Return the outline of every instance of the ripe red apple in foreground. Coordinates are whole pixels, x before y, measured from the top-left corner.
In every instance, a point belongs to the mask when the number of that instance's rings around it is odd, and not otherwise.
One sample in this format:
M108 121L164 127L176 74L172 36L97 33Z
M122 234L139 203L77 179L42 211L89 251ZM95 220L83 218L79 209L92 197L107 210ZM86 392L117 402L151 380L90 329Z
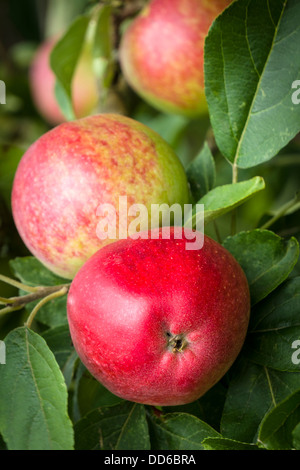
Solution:
M207 107L204 89L204 40L214 19L230 4L233 0L152 0L131 24L125 32L122 39L120 49L120 61L123 74L128 83L138 94L152 105L162 111L185 115L191 117L197 116L207 111Z
M41 44L37 51L31 66L29 76L29 82L34 103L38 111L49 124L56 125L66 121L66 120L60 109L55 96L55 75L50 66L50 56L53 48L58 40L52 38ZM75 114L77 118L81 118L91 114L98 104L99 96L97 85L92 63L92 54L86 45L80 57L74 75L72 86L72 97Z
M109 204L115 211L117 222L126 237L130 219L121 218L119 208L119 195L127 198L128 208L137 203L149 209L141 220L141 227L148 228L148 214L150 220L152 204L183 205L189 203L189 189L186 176L182 164L169 145L156 133L141 123L120 115L104 114L87 117L76 121L61 124L40 137L27 151L22 158L15 175L12 193L12 207L14 220L19 233L29 250L49 269L62 277L72 279L78 270L87 259L105 244L111 242L112 238L100 239L98 228L99 224L105 217L99 209L104 204Z
M152 239L154 231L150 232L148 239L118 241L98 251L80 270L73 281L68 295L67 308L70 331L73 342L79 356L91 374L114 394L128 400L158 406L178 405L195 401L220 380L235 360L244 342L249 319L250 300L247 280L240 266L230 253L213 240L205 236L203 248L199 250L186 250L186 236L190 239L191 229L184 233L182 228L178 227L171 230L170 239L162 239L160 228L157 239Z

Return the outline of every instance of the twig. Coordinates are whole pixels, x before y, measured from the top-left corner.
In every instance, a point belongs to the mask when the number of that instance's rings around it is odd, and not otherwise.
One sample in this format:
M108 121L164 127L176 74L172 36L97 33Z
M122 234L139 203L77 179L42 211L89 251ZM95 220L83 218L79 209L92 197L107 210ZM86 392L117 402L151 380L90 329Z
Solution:
M262 230L267 229L283 216L287 213L290 209L299 204L300 198L300 192L295 195L295 196L292 200L282 206L275 215L259 228Z
M33 292L22 296L9 298L10 299L0 298L2 303L7 307L0 309L0 315L2 315L13 312L19 310L23 308L28 304L34 301L38 300L43 299L43 306L49 299L56 298L56 294L63 295L63 293L67 293L70 286L70 284L64 284L66 285L52 286L45 286L35 287ZM22 290L25 290L24 287L29 287L22 284ZM5 276L1 276L2 278Z
M32 292L32 293L36 292L41 288L37 287L34 287L26 285L8 277L0 274L0 281L6 283L26 292Z
M24 325L31 329L31 325L37 313L43 305L52 300L63 296L64 295L68 292L68 288L67 286L63 286L60 290L57 291L52 293L41 300L35 307L32 311L28 318L26 323Z

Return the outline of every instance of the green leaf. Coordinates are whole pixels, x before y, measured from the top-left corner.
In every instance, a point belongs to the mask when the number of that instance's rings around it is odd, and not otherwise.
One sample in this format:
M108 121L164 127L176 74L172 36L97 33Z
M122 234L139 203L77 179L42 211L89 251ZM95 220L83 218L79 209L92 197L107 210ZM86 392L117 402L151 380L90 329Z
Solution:
M220 434L211 427L208 424L193 416L185 413L172 413L157 417L152 417L150 422L151 424L151 435L152 449L161 450L203 450L204 448L202 442L205 438L212 437L220 437Z
M58 104L62 113L68 121L69 120L74 120L76 116L75 116L71 97L68 94L66 90L62 84L57 80L56 79L55 86L55 97Z
M50 271L45 267L34 257L28 256L29 257L16 258L10 261L10 266L15 276L24 284L32 286L55 286L69 283L68 280L61 278ZM35 319L47 326L54 327L67 324L66 306L67 296L65 296L52 300L46 303L38 312ZM32 302L26 305L26 310L30 313L37 302ZM24 295L24 292L20 292L21 295Z
M110 86L113 79L116 67L116 63L114 53L113 28L112 8L111 5L103 5L99 10L95 30L93 47L94 67L95 73L104 89L108 89Z
M126 402L111 407L99 408L92 411L75 424L75 450L150 450L150 445L145 410L144 406L136 403Z
M182 405L163 407L162 411L166 414L173 413L184 413L192 415L198 418L208 424L219 432L220 422L226 397L227 389L221 382L218 382L199 399L191 403L186 404Z
M225 248L231 252L243 269L248 280L251 296L252 304L255 304L264 298L286 279L295 265L299 256L299 246L297 241L294 237L287 241L270 231L257 229L252 231L242 232L225 240L223 244Z
M274 157L300 130L300 106L293 103L292 99L294 91L291 86L300 76L300 49L296 46L300 41L300 4L298 0L242 0L235 2L213 23L205 43L205 87L211 121L218 147L227 159L241 168L253 167Z
M287 280L265 299L257 304L252 310L250 317L249 331L244 345L242 359L232 372L222 418L221 430L224 436L243 441L255 441L258 427L266 414L279 403L300 387L300 371L299 367L300 339L299 313L300 309L300 277ZM292 347L297 342L297 349Z
M298 277L287 281L283 284L263 301L257 304L251 313L246 352L249 359L254 362L261 365L284 371L299 371L299 360L293 359L297 352L292 346L298 342L300 350L300 323L299 319L300 305L300 277Z
M200 152L195 158L188 166L186 171L192 194L195 201L197 201L207 193L215 186L216 176L216 172L214 159L210 149L206 141L203 147Z
M69 281L56 275L49 270L43 265L33 256L29 256L27 257L19 257L14 259L10 261L10 266L15 276L24 284L32 286L54 286L64 284Z
M71 120L76 119L72 105L72 81L78 60L80 56L85 39L87 30L89 23L89 17L83 15L76 18L75 20L64 35L57 43L53 49L50 58L51 67L55 74L59 83L56 89L58 102L62 109L62 111L66 113L66 119Z
M67 413L67 391L64 379L52 353L43 339L37 334L25 327L21 327L10 332L5 340L6 348L6 365L0 368L0 431L7 445L9 450L71 450L73 446L73 428Z
M93 48L93 54L95 58L100 57L110 60L112 56L113 51L112 34L112 7L109 5L103 5L99 10L95 32L95 38Z
M217 187L213 189L200 199L197 204L204 205L204 223L207 224L218 217L227 213L245 202L257 193L265 188L265 184L263 178L259 177L255 177L249 180L233 184L229 184ZM190 218L185 223L185 225L194 224L197 219L197 214L198 212L197 205L195 205Z
M16 170L21 158L24 154L24 150L16 146L12 146L7 149L2 145L0 148L0 191L6 203L9 208L11 207L11 192L14 178Z
M59 366L64 376L67 387L69 387L71 383L73 376L74 372L75 364L78 358L77 354L72 343L69 329L68 325L60 326L46 330L41 336L43 337L51 351L52 351Z
M258 446L254 444L250 444L237 441L231 439L221 438L206 438L202 443L203 446L205 450L260 450Z
M296 426L300 421L300 392L299 390L280 403L266 415L261 425L258 437L259 443L265 448L269 450L289 450L293 448L293 437L292 432Z
M221 432L224 437L251 443L257 441L257 434L259 426L265 415L278 403L299 389L300 379L300 372L283 372L251 363L241 356L238 362L230 372L231 379L229 385L221 423Z
M67 299L67 295L52 300L48 302L42 307L38 311L35 317L35 320L50 328L55 328L63 325L67 325L67 311L66 307ZM28 313L30 313L37 303L38 301L27 304L25 308Z

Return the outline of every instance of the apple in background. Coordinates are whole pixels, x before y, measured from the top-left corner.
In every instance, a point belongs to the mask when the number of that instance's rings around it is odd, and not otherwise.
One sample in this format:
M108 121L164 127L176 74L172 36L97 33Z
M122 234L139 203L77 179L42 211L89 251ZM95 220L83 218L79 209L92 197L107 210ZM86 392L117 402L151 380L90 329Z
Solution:
M72 279L87 259L105 244L110 243L112 239L100 239L98 230L99 224L107 215L98 211L101 204L110 204L116 209L117 223L127 235L127 220L120 222L119 211L119 196L126 196L128 207L134 204L143 204L147 209L145 218L141 222L141 227L148 227L148 215L151 216L151 204L178 204L182 206L190 202L189 188L185 172L180 161L171 148L157 133L139 122L124 116L111 114L88 116L79 120L61 124L48 132L33 143L21 159L14 178L12 193L12 209L14 219L18 232L31 253L53 272L65 278Z
M71 285L67 301L67 313L72 340L79 357L93 376L115 395L127 400L157 406L167 406L185 404L196 400L221 379L233 363L240 351L244 342L249 322L250 298L247 280L240 266L230 253L215 241L205 236L203 248L199 250L186 250L186 235L191 236L191 229L184 233L182 227L171 228L171 239L162 239L160 228L157 239L152 239L153 231L149 233L148 239L130 240L120 240L100 250L80 269Z
M50 58L51 52L57 40L53 38L44 42L38 49L30 68L29 75L29 82L33 100L38 111L48 123L54 126L66 121L66 120L59 107L55 95L55 75L50 66ZM81 118L90 115L98 104L99 96L96 79L93 71L91 51L85 46L79 59L74 75L72 86L72 93L74 110L77 118Z
M204 90L204 40L214 19L230 4L233 0L152 0L133 21L124 33L120 44L120 63L123 74L129 85L146 101L151 105L161 111L195 117L208 112Z

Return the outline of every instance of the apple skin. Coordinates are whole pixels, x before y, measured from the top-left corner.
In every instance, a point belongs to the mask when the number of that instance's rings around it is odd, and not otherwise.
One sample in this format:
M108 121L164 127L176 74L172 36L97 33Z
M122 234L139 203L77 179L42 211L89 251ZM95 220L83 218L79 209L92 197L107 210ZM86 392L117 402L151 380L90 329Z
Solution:
M203 249L187 251L182 227L174 227L170 239L162 239L160 228L158 240L153 238L134 240L120 240L99 250L80 270L71 284L67 302L68 319L72 341L81 360L93 376L115 395L127 400L157 406L171 406L193 402L208 391L227 372L239 353L244 342L249 322L250 300L248 284L242 268L228 251L212 239L205 236ZM176 350L176 344L180 350L180 342L185 345L181 351Z
M29 71L29 81L32 97L35 105L40 114L47 122L53 126L57 125L66 121L66 120L59 107L55 95L55 75L50 66L50 54L57 41L57 38L51 38L41 44L36 53ZM99 100L99 92L97 88L97 84L92 65L92 57L89 48L85 47L81 55L76 68L72 85L72 95L74 111L77 118L81 118L87 116L93 112L97 105Z
M91 116L75 121L62 124L49 131L32 144L21 159L14 178L12 193L12 210L16 227L27 248L50 270L66 279L72 279L85 261L100 248L113 240L99 240L97 229L101 219L97 212L100 205L107 203L114 206L118 218L119 196L127 196L128 207L136 203L145 205L148 211L145 230L148 226L148 214L151 215L151 204L178 204L182 206L190 202L190 193L185 171L179 159L169 145L155 132L146 126L130 118L113 114L103 114ZM127 220L121 226L122 230L127 230Z
M207 113L207 105L204 90L204 40L214 19L233 1L231 0L152 0L133 21L125 31L122 38L120 48L120 62L123 75L130 86L146 101L155 108L163 112L179 114L189 117L195 117Z

